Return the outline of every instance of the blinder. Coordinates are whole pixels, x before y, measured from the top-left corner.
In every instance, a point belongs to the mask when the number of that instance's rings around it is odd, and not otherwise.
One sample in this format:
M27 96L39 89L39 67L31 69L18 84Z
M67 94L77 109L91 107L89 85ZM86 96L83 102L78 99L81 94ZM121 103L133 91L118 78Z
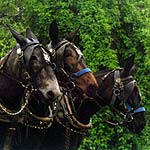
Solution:
M134 78L131 76L124 78L120 78L120 70L115 70L114 75L114 81L115 81L113 89L112 102L111 100L110 106L113 107L117 98L120 100L121 104L121 105L123 104L124 106L126 101L133 91L135 86L136 86L136 81L132 79Z
M33 52L36 47L39 46L39 43L31 43L27 48L26 46L25 52L22 48L22 51L24 51L24 56L23 54L25 62L25 63L28 68L29 64L29 63Z
M77 63L79 63L81 59L82 58L84 57L80 49L77 48L74 44L69 42L70 41L64 40L60 42L59 45L56 45L55 52L55 57L57 60L57 66L62 69L64 73L73 81L77 78L85 74L86 73L91 72L91 69L89 68L85 68L75 73L70 73L69 71L69 73L65 71L61 68L64 68L64 58L63 60L64 56L65 48L68 44L70 44L74 47L77 54L78 54L78 58ZM75 66L76 68L76 63Z
M31 59L31 57L35 48L39 46L41 47L42 52L44 59L45 62L43 64L35 74L39 74L37 73L40 72L42 68L43 68L48 65L52 65L51 66L53 70L56 68L56 64L52 63L51 62L52 57L50 52L37 42L30 42L30 43L26 45L26 46L21 49L20 46L19 46L17 50L17 54L18 54L20 58L22 63L27 71L27 72L24 73L28 80L30 78L29 71L30 71L29 66L30 66L29 63Z

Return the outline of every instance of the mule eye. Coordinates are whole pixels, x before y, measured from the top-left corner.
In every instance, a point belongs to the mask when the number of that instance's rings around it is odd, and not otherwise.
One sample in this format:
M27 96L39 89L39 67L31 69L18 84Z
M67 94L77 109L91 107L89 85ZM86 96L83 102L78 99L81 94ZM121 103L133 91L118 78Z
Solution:
M33 60L37 61L38 60L36 56L31 56L31 60Z
M71 53L67 53L66 55L65 53L65 57L69 57L72 56Z

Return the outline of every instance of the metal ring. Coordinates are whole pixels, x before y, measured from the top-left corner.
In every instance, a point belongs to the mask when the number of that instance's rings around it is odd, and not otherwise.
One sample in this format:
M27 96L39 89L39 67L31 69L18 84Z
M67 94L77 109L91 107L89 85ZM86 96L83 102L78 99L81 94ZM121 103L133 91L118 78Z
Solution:
M76 79L76 75L75 74L71 74L70 77L71 80L75 80Z
M132 122L133 118L134 119L132 115L130 114L128 114L124 116L125 121L128 122Z
M114 89L113 93L114 93L115 96L119 96L120 94L120 90L118 89Z
M56 70L56 64L54 63L52 63L51 66L53 70Z

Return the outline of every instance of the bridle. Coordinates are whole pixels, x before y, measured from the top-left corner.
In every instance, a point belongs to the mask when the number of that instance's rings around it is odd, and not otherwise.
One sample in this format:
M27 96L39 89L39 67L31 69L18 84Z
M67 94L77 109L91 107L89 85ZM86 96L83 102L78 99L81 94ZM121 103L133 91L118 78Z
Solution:
M56 67L56 74L67 77L66 78L68 83L65 83L67 86L63 87L64 86L60 87L63 94L63 98L60 99L59 104L61 105L64 115L68 121L67 121L72 127L72 129L69 125L69 127L61 120L62 118L60 117L62 114L57 113L57 108L58 108L57 104L59 103L54 104L56 105L56 114L55 118L57 122L63 126L68 130L79 134L86 134L84 133L88 130L87 129L91 128L91 122L87 123L89 124L84 124L79 121L76 116L74 110L73 98L71 92L73 90L77 87L76 86L74 82L76 78L78 78L86 73L90 72L92 71L88 68L85 68L77 72L67 71L63 68L65 68L64 59L64 55L66 46L70 44L71 45L73 46L75 51L78 55L78 58L76 64L73 65L74 68L73 69L78 65L83 57L83 55L81 51L72 43L66 40L62 40L64 41L59 42L51 51L55 60L56 62L57 60ZM72 86L67 87L69 86L67 85L71 85ZM58 80L58 82L62 82L60 81Z
M75 51L78 55L78 59L76 63L75 65L74 63L73 69L77 67L78 63L80 63L80 62L83 57L83 55L80 49L79 49L72 43L66 40L63 40L57 44L54 48L53 53L54 51L54 56L53 54L54 58L58 59L56 60L57 62L57 70L59 71L69 79L70 84L74 85L71 87L75 87L76 85L74 83L75 79L78 78L86 73L91 72L91 69L89 68L85 68L77 72L67 71L63 68L65 67L64 60L65 47L70 44L71 46L72 44L72 48L73 46Z
M44 62L38 70L37 69L36 75L44 68L49 65L51 65L52 67L51 59L47 60L46 56L51 57L51 53L44 48L39 42L29 42L25 47L21 48L19 47L21 46L17 46L17 54L19 58L18 62L20 67L19 70L19 77L15 77L7 72L6 67L5 67L10 56L14 50L15 48L11 50L5 58L4 57L0 65L0 74L13 81L14 81L24 89L24 92L22 96L21 101L22 104L20 110L17 111L11 110L7 108L1 102L0 105L0 111L2 111L2 113L7 117L2 120L5 122L9 122L10 120L10 118L20 116L24 117L25 114L27 114L39 122L40 126L33 125L29 125L29 124L21 120L20 122L28 126L39 129L47 128L50 126L53 119L50 112L50 116L46 117L40 117L32 113L28 108L29 100L32 93L38 91L33 82L34 80L35 75L33 77L30 73L29 63L34 50L36 47L40 47L42 51L42 53L44 57ZM24 68L24 73L23 71Z
M80 49L79 49L72 43L66 40L63 40L60 42L52 49L51 50L53 54L53 58L55 59L56 63L56 74L61 75L61 77L64 76L67 78L67 82L63 83L63 81L58 80L59 84L64 84L61 86L61 90L64 96L68 97L68 98L63 98L59 101L64 111L65 117L67 117L68 121L71 125L73 128L68 127L58 118L60 117L56 115L56 117L55 117L57 121L58 122L63 125L66 129L68 129L73 132L81 134L85 134L85 131L87 131L87 129L91 128L91 122L87 123L89 124L84 124L79 121L78 120L73 110L74 110L74 105L72 101L73 98L70 92L76 88L79 89L81 88L77 87L75 83L74 83L76 78L78 78L86 73L90 72L92 71L88 68L85 68L77 72L68 71L63 68L65 68L64 59L64 55L66 46L70 44L74 49L78 56L77 62L74 64L72 69L75 69L80 62L83 57L83 55ZM64 85L65 83L65 86L62 86ZM82 129L83 131L83 132L81 131ZM68 99L69 97L69 100ZM57 106L56 107L57 109Z
M123 68L118 68L120 69L113 70L104 75L101 79L102 79L102 85L100 86L103 86L103 83L106 79L111 73L114 73L114 85L113 87L111 100L109 104L110 107L112 112L116 112L117 113L122 117L123 117L123 121L122 121L119 123L114 123L109 121L105 121L108 123L112 125L121 125L126 122L132 122L134 118L133 117L133 116L135 113L144 112L146 111L144 107L141 106L141 102L139 102L135 108L131 107L129 103L127 101L128 99L131 95L135 87L137 87L136 82L133 78L134 77L130 76L123 78L120 77L120 73L122 69ZM115 107L115 103L118 101L120 102L119 106L122 107L124 112L123 112ZM106 103L103 97L103 96L100 95L100 93L97 93L97 97L101 100ZM95 99L96 104L100 107L103 107L98 103Z

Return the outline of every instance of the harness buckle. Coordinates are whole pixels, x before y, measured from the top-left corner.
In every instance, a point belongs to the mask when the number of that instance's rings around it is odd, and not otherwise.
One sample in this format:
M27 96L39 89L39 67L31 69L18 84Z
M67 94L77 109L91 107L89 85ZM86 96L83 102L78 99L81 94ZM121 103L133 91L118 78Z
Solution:
M71 81L67 84L70 90L71 89L72 89L76 86L74 82L72 81Z
M133 114L128 114L124 116L125 123L126 122L132 122L133 118L134 119L132 115Z
M26 80L30 79L30 76L28 72L25 72L24 75L25 79L28 79Z
M120 94L120 90L118 88L113 90L113 93L115 96L119 96Z

